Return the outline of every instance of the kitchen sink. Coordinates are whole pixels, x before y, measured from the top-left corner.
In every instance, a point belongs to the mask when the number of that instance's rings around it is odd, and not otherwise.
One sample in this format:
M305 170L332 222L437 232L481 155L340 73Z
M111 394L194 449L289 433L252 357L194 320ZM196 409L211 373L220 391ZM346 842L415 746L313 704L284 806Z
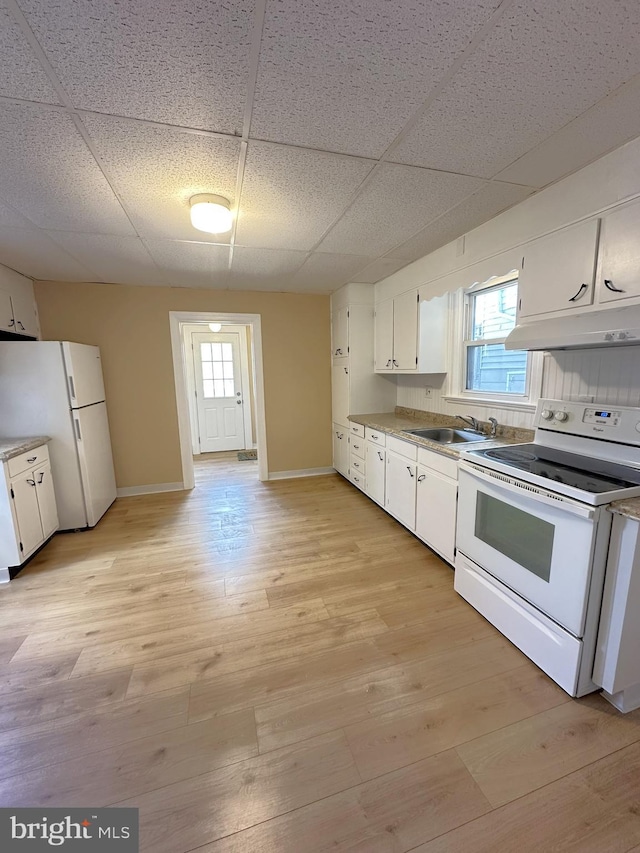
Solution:
M491 438L489 435L477 433L470 430L455 429L449 428L424 428L422 429L415 429L403 430L404 433L417 437L423 438L443 444L454 444L486 441Z

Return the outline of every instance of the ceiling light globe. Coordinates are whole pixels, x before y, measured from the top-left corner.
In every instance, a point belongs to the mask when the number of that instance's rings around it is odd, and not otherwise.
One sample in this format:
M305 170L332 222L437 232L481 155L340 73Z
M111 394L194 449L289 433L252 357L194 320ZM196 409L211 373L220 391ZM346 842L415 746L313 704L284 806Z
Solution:
M231 230L233 218L230 208L230 202L222 196L210 194L202 194L191 197L190 202L190 212L192 225L197 229L208 233L219 234L227 232Z
M209 328L211 332L216 333L220 332L222 328L222 324L220 323L209 323Z

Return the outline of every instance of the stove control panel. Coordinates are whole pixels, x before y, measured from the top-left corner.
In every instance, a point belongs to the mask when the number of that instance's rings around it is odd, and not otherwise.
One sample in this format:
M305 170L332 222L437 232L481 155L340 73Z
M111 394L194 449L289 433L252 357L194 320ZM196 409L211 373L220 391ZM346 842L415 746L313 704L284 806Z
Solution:
M535 426L543 430L585 437L600 438L622 444L640 445L640 408L615 406L611 408L605 404L592 403L588 404L567 401L547 400L539 400L535 421Z

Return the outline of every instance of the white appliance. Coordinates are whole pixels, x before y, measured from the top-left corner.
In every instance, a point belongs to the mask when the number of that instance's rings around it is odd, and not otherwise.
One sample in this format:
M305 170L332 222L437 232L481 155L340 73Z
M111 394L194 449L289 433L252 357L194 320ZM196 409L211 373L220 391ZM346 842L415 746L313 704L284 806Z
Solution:
M455 589L566 691L576 697L600 688L593 680L594 659L611 525L607 504L619 499L640 496L640 409L544 400L537 405L535 443L466 451L460 464Z
M47 435L51 437L49 447L60 525L64 531L94 526L117 497L100 355L98 347L69 342L47 341L19 342L0 342L0 434L7 436Z

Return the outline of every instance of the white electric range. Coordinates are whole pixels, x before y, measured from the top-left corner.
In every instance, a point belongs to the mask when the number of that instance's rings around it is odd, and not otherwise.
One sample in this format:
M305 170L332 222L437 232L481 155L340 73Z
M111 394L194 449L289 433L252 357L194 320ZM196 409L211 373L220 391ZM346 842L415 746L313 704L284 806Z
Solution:
M519 648L573 697L600 689L592 678L611 522L607 506L618 499L640 496L640 408L541 400L536 411L534 443L464 451L459 468L459 495L456 544L455 589Z

